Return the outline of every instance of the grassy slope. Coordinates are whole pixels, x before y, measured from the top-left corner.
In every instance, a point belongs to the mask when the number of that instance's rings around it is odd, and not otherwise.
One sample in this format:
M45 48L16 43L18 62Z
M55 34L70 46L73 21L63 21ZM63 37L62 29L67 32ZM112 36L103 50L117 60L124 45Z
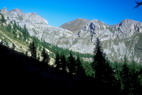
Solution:
M2 27L0 27L0 33L1 37L0 38L6 41L6 42L13 43L15 46L16 44L16 46L18 50L18 51L25 52L28 48L26 47L28 47L26 43L22 41L15 38L13 34L7 31Z

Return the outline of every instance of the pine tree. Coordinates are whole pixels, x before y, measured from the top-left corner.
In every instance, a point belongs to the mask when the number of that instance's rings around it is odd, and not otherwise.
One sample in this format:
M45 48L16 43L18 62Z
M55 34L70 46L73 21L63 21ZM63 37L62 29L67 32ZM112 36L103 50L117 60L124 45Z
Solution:
M58 51L56 54L55 62L56 68L55 66L56 70L59 70L61 67L61 61Z
M34 42L32 42L29 47L29 49L31 53L31 57L36 59L37 55L36 54L36 47Z
M0 18L1 23L6 23L6 20L3 14L1 14L1 20Z
M139 76L139 68L137 68L136 63L133 62L132 64L128 64L129 62L127 60L126 55L124 58L124 63L122 67L122 70L120 74L121 78L121 85L122 95L140 95L138 94L140 90L138 89L140 88L138 76Z
M130 68L128 64L128 62L126 56L124 58L124 65L123 63L121 74L120 72L121 78L121 85L122 95L129 95L130 93L130 86L131 82L130 84L131 79L130 75L131 76L130 72Z
M10 32L11 32L12 29L11 24L8 24L8 26L6 28L7 31Z
M114 79L114 74L113 70L110 65L106 59L106 57L104 53L103 54L103 50L101 46L101 43L98 37L96 40L96 46L94 50L94 60L92 66L94 68L95 72L95 78L98 85L98 89L100 90L101 89L105 91L106 91L107 94L110 94L113 87L112 88L115 78Z
M95 78L99 80L100 80L104 79L105 75L104 75L106 72L106 63L105 54L103 52L100 41L97 37L96 44L96 46L94 52L94 60L92 65L95 70Z
M67 62L66 57L65 59L65 55L64 54L61 58L61 65L62 71L66 72Z
M26 39L29 35L28 29L27 28L25 24L23 30L24 38Z
M14 43L12 43L12 49L16 50L15 49L16 47Z
M138 94L141 91L142 92L140 88L142 88L140 85L140 83L139 83L139 71L136 71L136 69L135 70L131 70L130 75L129 75L129 83L130 85L129 85L130 87L129 87L130 89L129 89L130 94L132 95L133 94L133 95L138 95ZM136 72L135 71L136 71Z
M70 74L75 74L75 70L76 66L75 58L73 56L71 52L69 58L68 56L68 61L67 66Z
M18 26L17 25L15 20L13 23L13 29L16 30Z
M49 56L45 49L45 47L42 52L42 56L43 58L42 62L45 64L48 64L50 60Z
M76 64L76 74L81 77L84 77L85 75L85 71L83 67L80 59L78 55L77 57Z

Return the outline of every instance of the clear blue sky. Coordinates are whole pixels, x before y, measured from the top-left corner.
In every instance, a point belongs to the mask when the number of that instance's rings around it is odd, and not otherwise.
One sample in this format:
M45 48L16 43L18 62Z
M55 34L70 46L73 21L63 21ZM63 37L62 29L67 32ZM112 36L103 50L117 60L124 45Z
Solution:
M142 6L137 9L133 9L135 5L135 0L0 0L0 9L5 8L6 8L9 10L11 10L17 8L21 9L24 12L34 12L43 17L47 19L50 25L59 26L64 23L71 21L77 18L83 18L91 20L96 19L100 20L108 24L113 25L111 24L116 24L123 20L127 18L129 19L133 19L142 22ZM140 0L136 0L138 1Z

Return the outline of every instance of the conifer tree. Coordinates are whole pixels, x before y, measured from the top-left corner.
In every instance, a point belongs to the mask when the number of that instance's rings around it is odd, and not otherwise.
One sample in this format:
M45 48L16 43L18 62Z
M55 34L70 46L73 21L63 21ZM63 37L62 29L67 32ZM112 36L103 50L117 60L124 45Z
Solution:
M67 62L66 57L65 59L65 55L64 54L61 58L61 65L62 71L66 72Z
M113 87L112 88L115 78L114 79L114 74L113 70L108 62L104 53L103 54L103 50L101 46L101 43L98 37L96 40L96 46L94 50L94 60L92 66L94 68L95 72L95 78L98 85L98 89L100 90L101 89L105 91L106 91L106 93L110 94Z
M27 28L25 24L23 30L24 38L26 39L29 35L28 29Z
M96 46L94 50L94 60L92 65L95 70L95 78L99 80L100 80L104 79L105 75L104 75L106 72L106 61L105 54L103 52L100 41L97 37L96 42Z
M129 91L129 68L127 63L127 59L125 55L124 60L124 65L123 63L121 74L120 72L121 78L121 84L122 82L121 87L122 92L124 95L127 94L128 95Z
M56 68L55 66L56 70L59 70L61 67L61 61L58 51L56 54L55 62Z
M6 20L3 14L1 14L1 20L0 18L1 23L6 23Z
M84 77L85 75L85 71L83 67L80 59L78 55L77 57L76 64L76 74L81 77Z
M49 56L45 49L45 47L42 52L42 56L43 58L42 62L45 64L48 64L50 60Z
M15 49L16 47L14 43L12 43L12 49L16 50Z
M73 56L71 52L69 58L68 56L68 61L67 66L70 74L75 74L76 63L75 60L74 56Z
M17 25L15 20L13 23L13 29L16 30L18 26Z
M6 28L7 31L10 32L11 32L12 29L11 24L8 24L8 26Z
M34 42L32 42L29 47L29 49L31 53L31 57L36 59L37 55L36 54L37 50L36 52L36 47Z

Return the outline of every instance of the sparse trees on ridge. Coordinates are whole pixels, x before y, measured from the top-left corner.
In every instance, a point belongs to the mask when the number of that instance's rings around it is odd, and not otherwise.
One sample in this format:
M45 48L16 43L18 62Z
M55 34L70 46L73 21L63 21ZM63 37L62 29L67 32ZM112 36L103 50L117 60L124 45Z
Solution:
M29 45L29 49L31 53L31 57L36 59L37 58L37 54L36 47L34 41Z
M42 58L42 63L47 64L49 63L50 59L50 58L47 51L46 51L44 47L43 50L41 54L42 54L43 60Z

